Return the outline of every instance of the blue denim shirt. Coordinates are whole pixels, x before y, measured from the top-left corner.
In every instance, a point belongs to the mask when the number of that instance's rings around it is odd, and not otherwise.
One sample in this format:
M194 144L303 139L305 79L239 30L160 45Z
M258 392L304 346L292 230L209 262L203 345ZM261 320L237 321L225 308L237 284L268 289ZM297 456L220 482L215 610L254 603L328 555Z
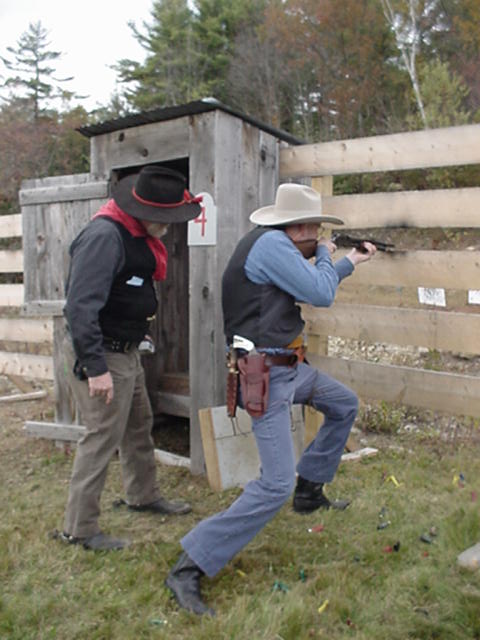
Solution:
M334 299L337 287L341 280L352 273L355 265L346 257L333 264L327 247L323 245L318 245L314 264L305 259L301 253L295 246L287 234L279 230L273 230L264 234L255 242L249 253L245 265L245 273L250 280L257 284L272 284L289 293L298 301L320 307L331 305Z
M273 228L272 231L264 234L255 242L248 255L245 265L245 273L250 280L257 284L272 284L289 293L299 302L306 303L319 307L329 307L333 302L339 282L353 272L355 266L346 256L333 264L327 247L323 245L317 245L315 260L313 264L305 259L285 232ZM286 352L282 349L273 352Z

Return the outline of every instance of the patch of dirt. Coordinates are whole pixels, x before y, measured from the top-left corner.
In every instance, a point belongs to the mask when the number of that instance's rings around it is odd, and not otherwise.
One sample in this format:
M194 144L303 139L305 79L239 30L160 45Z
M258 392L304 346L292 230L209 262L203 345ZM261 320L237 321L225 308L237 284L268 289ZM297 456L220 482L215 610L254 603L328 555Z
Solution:
M187 457L190 456L189 419L172 416L162 415L156 416L152 435L156 448Z
M383 364L388 364L437 371L441 371L476 376L480 376L480 355L446 352L441 352L427 348L410 346L405 347L383 343L371 344L357 340L349 340L330 336L328 344L328 355L356 360L361 360Z

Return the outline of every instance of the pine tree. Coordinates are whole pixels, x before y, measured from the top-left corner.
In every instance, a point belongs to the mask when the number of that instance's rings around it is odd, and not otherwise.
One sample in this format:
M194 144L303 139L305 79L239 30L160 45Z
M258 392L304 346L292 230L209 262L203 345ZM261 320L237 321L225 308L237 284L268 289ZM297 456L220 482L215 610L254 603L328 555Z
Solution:
M120 82L130 85L124 92L126 100L136 109L143 110L183 103L197 97L195 87L195 65L196 57L192 29L193 15L188 6L187 0L155 0L152 10L152 24L143 23L143 33L134 24L130 24L135 37L147 53L144 63L126 59L121 60L115 66Z
M62 56L61 52L49 50L48 32L40 22L30 23L29 29L20 36L16 47L6 47L12 58L0 57L7 71L17 74L5 77L2 86L8 89L20 90L20 95L11 93L10 98L15 100L19 98L32 105L33 118L36 122L43 111L47 110L49 100L60 97L66 99L72 98L74 94L59 87L58 83L70 81L72 77L59 79L54 77L55 68L49 64Z

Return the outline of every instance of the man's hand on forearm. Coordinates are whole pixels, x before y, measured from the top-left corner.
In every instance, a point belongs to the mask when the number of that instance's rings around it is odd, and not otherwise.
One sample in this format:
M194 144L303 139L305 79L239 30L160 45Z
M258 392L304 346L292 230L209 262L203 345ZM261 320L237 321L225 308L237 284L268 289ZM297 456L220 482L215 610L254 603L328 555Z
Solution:
M99 396L105 397L105 401L107 405L110 404L113 399L114 394L113 385L113 381L110 372L107 372L103 374L98 376L88 378L88 382L89 392L90 397Z

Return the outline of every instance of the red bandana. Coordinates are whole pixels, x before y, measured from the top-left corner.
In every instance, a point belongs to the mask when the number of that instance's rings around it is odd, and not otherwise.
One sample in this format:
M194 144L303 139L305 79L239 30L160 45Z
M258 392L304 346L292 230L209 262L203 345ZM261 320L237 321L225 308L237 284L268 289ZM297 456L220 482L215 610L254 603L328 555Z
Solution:
M165 280L166 276L168 254L165 246L161 240L148 235L141 222L137 219L129 215L119 208L112 198L103 206L99 210L92 219L102 216L108 217L118 222L127 229L133 237L145 237L146 241L156 260L156 268L152 278L155 280Z

